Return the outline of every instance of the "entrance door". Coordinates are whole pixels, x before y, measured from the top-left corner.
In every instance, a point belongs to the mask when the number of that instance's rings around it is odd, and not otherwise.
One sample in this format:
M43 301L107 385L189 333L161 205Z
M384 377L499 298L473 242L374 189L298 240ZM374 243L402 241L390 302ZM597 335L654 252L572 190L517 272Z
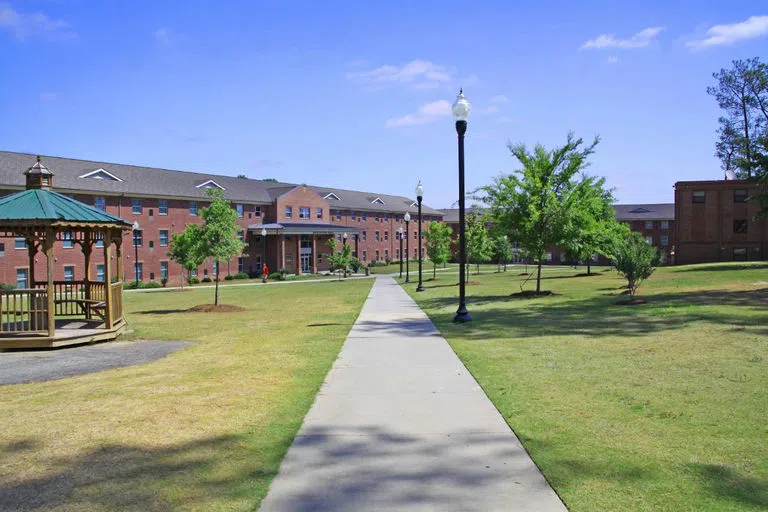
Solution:
M301 262L301 269L302 273L311 273L312 269L311 262L311 255L302 254L300 262Z

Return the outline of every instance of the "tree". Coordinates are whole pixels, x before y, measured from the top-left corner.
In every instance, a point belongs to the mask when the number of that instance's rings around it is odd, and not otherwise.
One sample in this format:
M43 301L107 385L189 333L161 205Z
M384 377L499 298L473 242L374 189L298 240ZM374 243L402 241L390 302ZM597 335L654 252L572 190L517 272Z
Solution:
M426 252L430 260L433 264L433 279L436 279L436 269L438 265L447 263L451 256L451 242L452 228L448 225L442 222L430 221L427 227L428 228L425 234L425 246Z
M352 248L350 244L342 244L341 250L337 252L338 244L334 238L328 239L328 245L331 250L330 256L326 257L333 269L342 270L345 278L347 275L347 269L351 262L351 256ZM341 273L339 273L339 280L341 280Z
M719 119L718 140L716 144L716 156L722 161L722 168L726 171L733 171L737 177L746 179L761 178L768 172L768 65L760 62L759 58L733 61L730 69L723 69L713 74L718 84L707 88L707 92L715 98L724 113Z
M509 150L523 167L512 174L497 177L492 184L479 189L478 196L488 207L488 214L497 228L514 233L519 245L533 255L537 265L536 292L541 293L541 269L547 248L566 245L570 223L580 200L584 195L581 189L591 183L587 178L577 179L587 164L587 158L592 154L599 140L597 136L591 144L585 146L583 140L569 133L565 145L549 150L538 144L530 152L523 143L509 144Z
M506 272L506 266L512 257L512 246L507 235L497 235L491 240L492 248L492 256L497 262L498 269L500 272L502 263Z
M578 188L573 192L579 197L574 201L570 220L564 236L564 246L567 258L574 262L584 262L587 267L587 275L591 274L591 264L594 254L606 254L607 250L611 244L617 223L613 206L614 197L611 191L604 188L605 178L584 177Z
M465 222L465 228L467 265L474 262L477 266L477 273L480 274L480 264L491 260L491 245L486 227L482 218L475 210L466 215Z
M246 246L241 240L238 233L240 229L237 224L237 213L233 208L220 189L214 188L206 191L212 201L209 206L202 208L200 214L203 221L200 237L200 255L204 258L212 258L215 264L215 305L219 304L219 261L228 261L240 254Z
M200 252L201 230L199 225L195 224L189 224L183 232L173 234L171 238L167 255L171 260L179 264L182 268L182 290L185 280L183 271L187 269L187 279L190 277L191 273L201 265L204 259Z
M651 276L660 260L660 254L656 249L646 242L642 236L638 233L631 233L630 236L626 237L621 244L617 244L615 253L613 257L614 265L618 272L624 276L628 283L627 288L629 292L630 299L634 298L637 289L643 281Z

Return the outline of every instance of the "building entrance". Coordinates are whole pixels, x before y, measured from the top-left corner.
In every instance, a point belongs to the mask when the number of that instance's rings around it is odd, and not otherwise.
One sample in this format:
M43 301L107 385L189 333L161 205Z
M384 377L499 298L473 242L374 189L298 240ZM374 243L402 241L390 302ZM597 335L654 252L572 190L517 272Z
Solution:
M300 244L300 267L302 273L312 273L312 241L304 236L302 236Z

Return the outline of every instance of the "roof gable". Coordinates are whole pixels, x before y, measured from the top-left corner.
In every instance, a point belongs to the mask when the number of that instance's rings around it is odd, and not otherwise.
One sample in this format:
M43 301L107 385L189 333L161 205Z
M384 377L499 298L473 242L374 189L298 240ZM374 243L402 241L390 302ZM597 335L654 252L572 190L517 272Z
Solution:
M95 170L87 172L77 177L82 178L99 179L121 182L125 180L123 180L117 176L102 168L100 168Z
M326 194L323 198L323 199L328 200L333 200L338 201L342 200L334 193L333 192Z
M196 185L196 188L201 189L210 189L217 188L221 190L226 190L225 188L212 179L209 179L200 184Z

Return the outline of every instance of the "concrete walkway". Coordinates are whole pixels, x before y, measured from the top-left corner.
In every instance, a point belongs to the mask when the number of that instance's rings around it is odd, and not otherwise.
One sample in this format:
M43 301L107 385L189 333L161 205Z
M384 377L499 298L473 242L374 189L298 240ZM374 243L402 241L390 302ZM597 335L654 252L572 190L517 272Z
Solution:
M379 276L335 363L280 468L263 503L261 511L370 511L393 510L476 511L563 511L567 510L519 443L512 431L427 316L390 276Z

